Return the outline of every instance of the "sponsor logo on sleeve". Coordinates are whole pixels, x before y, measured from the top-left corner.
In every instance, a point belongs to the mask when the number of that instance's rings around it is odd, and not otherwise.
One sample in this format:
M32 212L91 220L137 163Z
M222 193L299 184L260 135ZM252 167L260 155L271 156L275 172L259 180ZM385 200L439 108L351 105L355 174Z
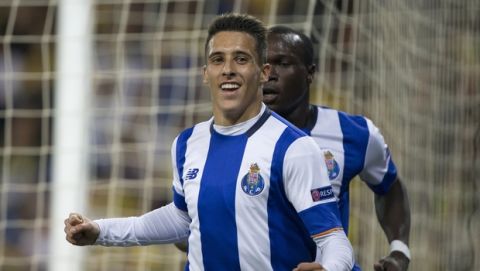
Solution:
M323 187L314 189L311 190L312 200L315 202L332 198L334 197L334 194L331 186L325 186L327 187Z

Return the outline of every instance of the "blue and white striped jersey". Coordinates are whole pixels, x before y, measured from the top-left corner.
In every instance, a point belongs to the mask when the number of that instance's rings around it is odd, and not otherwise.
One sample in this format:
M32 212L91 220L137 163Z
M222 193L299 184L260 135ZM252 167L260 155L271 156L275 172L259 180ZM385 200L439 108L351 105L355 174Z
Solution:
M397 172L396 167L391 157L386 143L378 128L367 118L357 115L352 115L336 110L329 108L315 106L316 113L316 117L304 131L312 137L320 148L324 157L322 158L327 166L328 170L328 175L332 185L334 193L338 200L342 224L345 230L348 234L349 216L349 185L352 179L357 175L377 194L383 194L387 192L397 176Z
M191 219L190 228L188 262L187 270L292 270L299 262L310 262L315 259L316 247L312 239L319 238L341 228L337 206L327 174L327 167L317 162L322 159L322 154L312 138L267 109L259 119L246 133L232 136L220 134L213 129L212 120L200 123L182 132L175 140L172 149L173 164L175 169L173 182L174 204L180 209L186 211Z

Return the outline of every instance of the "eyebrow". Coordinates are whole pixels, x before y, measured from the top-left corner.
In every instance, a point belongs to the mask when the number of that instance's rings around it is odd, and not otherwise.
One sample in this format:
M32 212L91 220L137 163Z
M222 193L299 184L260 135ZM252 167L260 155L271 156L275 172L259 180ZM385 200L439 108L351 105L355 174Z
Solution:
M251 54L246 51L238 50L234 51L231 53L235 56L240 55L244 56L248 56L249 58L254 59L255 57L255 56ZM226 55L226 53L222 51L215 51L213 52L206 57L209 59L216 56L221 56Z

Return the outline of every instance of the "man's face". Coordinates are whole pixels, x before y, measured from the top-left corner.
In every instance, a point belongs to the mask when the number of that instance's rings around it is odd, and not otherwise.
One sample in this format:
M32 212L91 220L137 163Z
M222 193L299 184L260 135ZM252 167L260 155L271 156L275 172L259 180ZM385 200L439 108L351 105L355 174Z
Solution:
M204 69L204 81L210 88L212 98L214 114L216 113L224 116L237 118L236 122L244 121L243 116L249 117L259 112L252 112L258 108L262 99L261 88L261 84L268 79L268 65L260 66L256 49L256 42L254 38L247 33L239 32L224 31L218 33L212 37L208 44L207 51L207 63Z
M264 84L263 91L263 100L266 105L273 110L281 115L285 116L290 112L302 102L308 104L308 100L309 86L312 80L314 67L309 71L304 62L304 51L299 35L289 34L275 34L273 33L268 35L268 42L267 61L271 66L270 76L268 82Z

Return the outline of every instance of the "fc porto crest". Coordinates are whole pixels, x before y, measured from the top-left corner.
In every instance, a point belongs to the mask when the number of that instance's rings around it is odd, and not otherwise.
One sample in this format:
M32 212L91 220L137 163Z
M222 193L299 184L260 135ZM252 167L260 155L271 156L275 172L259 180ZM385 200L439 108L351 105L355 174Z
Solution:
M329 179L332 180L338 177L340 169L338 164L335 160L333 155L330 151L326 151L325 153L324 151L325 162L327 167Z
M250 167L249 172L242 178L241 185L243 191L247 194L251 196L254 196L260 194L263 190L265 186L265 182L263 178L260 174L260 169L257 164L258 163L254 163L250 165Z

